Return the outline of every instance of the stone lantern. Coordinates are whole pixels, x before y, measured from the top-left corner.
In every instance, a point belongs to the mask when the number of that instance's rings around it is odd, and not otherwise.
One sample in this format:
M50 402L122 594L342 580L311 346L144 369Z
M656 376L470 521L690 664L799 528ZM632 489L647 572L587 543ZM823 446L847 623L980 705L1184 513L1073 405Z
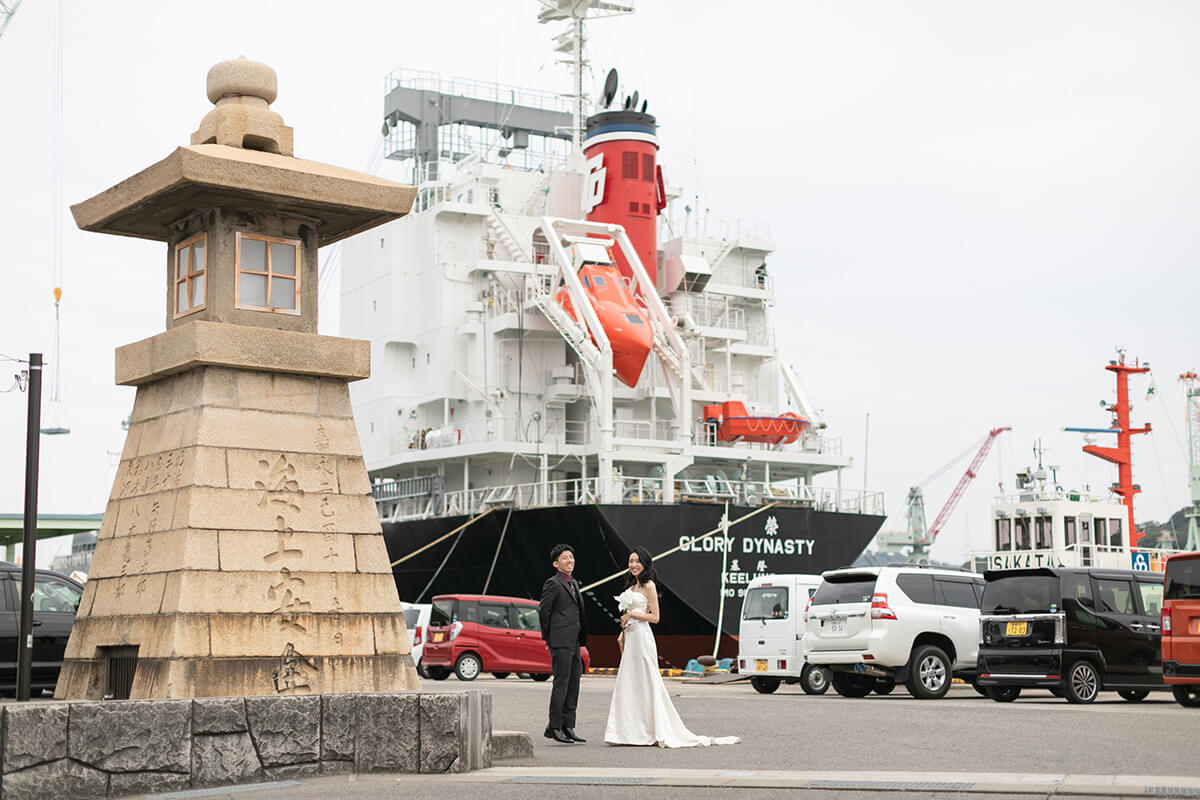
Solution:
M116 383L138 387L131 424L55 696L61 698L159 698L388 691L417 688L417 677L350 406L347 382L369 376L368 342L317 335L318 248L408 213L415 189L352 171L293 157L292 131L269 106L276 96L276 74L267 66L243 58L214 65L207 78L208 98L215 104L185 148L71 209L83 230L165 241L166 331L116 350Z

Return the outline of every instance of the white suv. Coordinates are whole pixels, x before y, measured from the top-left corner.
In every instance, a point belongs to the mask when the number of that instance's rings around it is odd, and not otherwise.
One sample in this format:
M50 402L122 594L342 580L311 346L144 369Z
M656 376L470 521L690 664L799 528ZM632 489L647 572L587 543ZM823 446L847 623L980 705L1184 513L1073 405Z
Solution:
M925 699L945 696L955 676L974 682L980 641L979 608L984 581L979 574L911 565L826 571L808 612L803 642L806 661L831 668L833 689L845 697L864 697L873 690L884 695L903 682L914 697Z

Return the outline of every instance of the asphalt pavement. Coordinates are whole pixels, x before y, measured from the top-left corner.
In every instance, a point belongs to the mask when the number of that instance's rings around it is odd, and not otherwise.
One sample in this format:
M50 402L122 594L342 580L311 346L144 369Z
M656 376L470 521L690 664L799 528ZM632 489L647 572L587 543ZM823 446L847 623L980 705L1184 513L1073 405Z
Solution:
M564 746L541 737L551 684L486 676L470 683L425 681L427 691L479 690L492 692L495 729L528 731L533 737L534 757L500 761L490 770L454 776L386 775L343 776L183 792L155 797L291 800L432 796L506 798L742 798L903 796L904 800L929 797L1191 797L1200 799L1200 712L1178 706L1167 692L1156 692L1141 703L1128 703L1113 693L1102 693L1097 703L1078 707L1044 692L1028 692L1014 703L1002 704L980 697L968 686L955 686L944 700L914 700L899 687L891 695L848 700L837 695L807 696L796 686L783 686L773 695L760 695L744 682L712 686L667 678L671 695L687 726L698 734L742 737L739 745L678 750L607 746L602 743L613 678L587 675L582 682L577 732L590 742Z

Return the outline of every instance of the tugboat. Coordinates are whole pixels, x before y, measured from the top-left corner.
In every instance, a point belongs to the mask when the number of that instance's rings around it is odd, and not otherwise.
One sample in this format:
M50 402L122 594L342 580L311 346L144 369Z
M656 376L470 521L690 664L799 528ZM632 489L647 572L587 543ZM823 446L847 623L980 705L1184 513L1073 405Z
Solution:
M543 1L542 22L566 24L578 91L570 98L489 84L446 81L428 73L398 71L390 77L384 102L385 154L411 169L418 191L412 214L347 243L342 252L342 334L372 341L372 377L352 386L355 415L401 600L426 603L434 594L472 592L536 598L549 572L549 548L561 541L575 546L577 578L584 587L593 664L617 663L615 596L632 546L645 545L655 558L664 621L656 629L663 663L680 667L699 654L734 655L742 595L753 577L770 573L816 573L853 562L885 519L882 493L842 487L841 474L853 463L814 411L773 335L772 241L749 224L711 233L683 223L682 190L668 184L659 165L657 122L636 90L618 101L619 77L610 71L595 113L586 115L584 20L618 5Z
M1105 368L1116 375L1116 402L1106 407L1112 415L1111 425L1104 428L1068 427L1064 429L1089 435L1116 435L1116 446L1085 445L1082 451L1118 465L1118 480L1108 492L1098 493L1088 490L1066 489L1057 480L1057 470L1040 465L1017 472L1016 493L999 496L992 507L992 548L971 553L974 571L1033 568L1045 566L1138 569L1162 573L1164 560L1174 548L1144 546L1134 524L1133 499L1141 490L1132 480L1131 436L1150 432L1150 424L1135 429L1130 423L1129 377L1149 371L1149 362L1127 363L1123 352Z

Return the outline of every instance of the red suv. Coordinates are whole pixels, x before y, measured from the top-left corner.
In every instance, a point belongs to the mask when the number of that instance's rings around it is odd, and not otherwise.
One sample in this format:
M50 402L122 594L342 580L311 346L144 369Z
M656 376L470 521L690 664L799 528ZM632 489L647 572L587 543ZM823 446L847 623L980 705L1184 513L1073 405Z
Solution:
M1164 603L1161 613L1162 659L1163 681L1172 687L1176 699L1181 705L1200 708L1200 552L1172 555L1166 562L1164 581Z
M431 679L444 680L453 670L460 680L473 681L481 672L490 672L497 678L504 678L514 671L540 681L547 680L551 674L551 656L541 636L537 601L511 597L461 594L435 596L421 661ZM585 672L590 667L590 657L585 646L580 648Z

